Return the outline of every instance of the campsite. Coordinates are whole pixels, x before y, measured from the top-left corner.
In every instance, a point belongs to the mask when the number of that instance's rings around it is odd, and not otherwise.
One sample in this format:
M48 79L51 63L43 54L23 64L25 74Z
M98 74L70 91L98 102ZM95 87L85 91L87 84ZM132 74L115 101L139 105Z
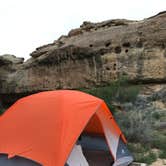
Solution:
M5 0L0 3L0 119L0 166L166 166L166 0L141 0L137 1L127 0L104 0L100 1L88 0L59 0L30 0L26 1L16 0Z

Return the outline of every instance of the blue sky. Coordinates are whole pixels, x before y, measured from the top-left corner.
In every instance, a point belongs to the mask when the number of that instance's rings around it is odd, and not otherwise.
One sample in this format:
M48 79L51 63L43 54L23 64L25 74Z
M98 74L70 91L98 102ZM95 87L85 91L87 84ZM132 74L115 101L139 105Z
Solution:
M123 18L135 20L140 20L149 17L158 13L162 11L166 10L166 0L138 0L140 1L132 0L0 0L0 55L8 53L11 54L28 59L30 54L35 48L45 44L50 43L57 39L57 38L63 34L67 34L70 29L77 28L84 21L88 21L97 22L106 20L110 19Z

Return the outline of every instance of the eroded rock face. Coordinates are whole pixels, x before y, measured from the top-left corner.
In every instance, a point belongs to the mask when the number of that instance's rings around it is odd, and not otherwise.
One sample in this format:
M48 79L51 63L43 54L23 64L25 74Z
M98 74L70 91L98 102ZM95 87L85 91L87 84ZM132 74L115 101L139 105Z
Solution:
M121 19L119 20L111 20L99 23L85 22L78 28L69 32L68 36L62 36L57 40L50 44L38 48L33 52L31 54L32 58L25 62L14 57L15 60L8 60L7 56L0 57L0 95L5 101L10 99L10 96L14 95L19 96L26 95L34 92L57 89L65 89L88 88L95 86L102 86L110 83L122 75L126 75L130 81L134 82L151 83L166 83L166 12L163 12L155 16L141 21L130 21Z

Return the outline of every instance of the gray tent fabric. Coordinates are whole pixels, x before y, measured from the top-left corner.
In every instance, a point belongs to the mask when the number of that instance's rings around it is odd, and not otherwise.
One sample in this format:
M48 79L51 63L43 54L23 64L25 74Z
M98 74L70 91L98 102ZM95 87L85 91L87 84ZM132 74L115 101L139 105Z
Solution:
M105 138L100 137L96 137L84 135L84 137L83 135L79 141L79 144L81 144L82 148L88 150L95 150L109 152L109 149L107 144ZM116 160L113 165L114 166L128 166L133 160L133 158L126 145L122 140L120 136L118 143L117 151L116 156ZM110 157L111 159L111 154ZM111 163L110 165L112 165ZM113 159L112 160L113 162Z
M114 166L127 166L131 163L133 162L133 158L127 147L123 142L121 138L119 138L118 149L117 148L116 160L113 165Z
M116 157L117 159L127 156L132 156L127 147L123 142L121 138L119 138L119 140L117 152Z
M69 166L89 166L89 165L83 153L81 145L79 145L75 144L66 162Z
M41 166L41 165L31 160L27 159L26 159L22 157L17 156L9 159L8 158L6 154L0 154L0 166Z

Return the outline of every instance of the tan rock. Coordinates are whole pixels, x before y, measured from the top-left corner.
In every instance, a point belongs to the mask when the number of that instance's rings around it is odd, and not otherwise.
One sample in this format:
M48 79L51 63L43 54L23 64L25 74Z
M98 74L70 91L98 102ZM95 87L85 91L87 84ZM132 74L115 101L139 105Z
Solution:
M166 50L166 12L163 12L155 16L141 21L130 21L122 19L105 21L100 23L95 23L85 22L81 27L71 31L68 36L64 36L52 43L38 48L33 52L31 54L32 58L24 63L13 63L12 66L0 65L0 97L2 96L3 100L9 99L9 95L14 94L17 96L28 94L40 91L58 89L67 89L90 88L90 87L107 85L116 79L123 75L127 76L129 80L134 83L166 83L166 58L165 54ZM4 62L0 57L0 62Z

